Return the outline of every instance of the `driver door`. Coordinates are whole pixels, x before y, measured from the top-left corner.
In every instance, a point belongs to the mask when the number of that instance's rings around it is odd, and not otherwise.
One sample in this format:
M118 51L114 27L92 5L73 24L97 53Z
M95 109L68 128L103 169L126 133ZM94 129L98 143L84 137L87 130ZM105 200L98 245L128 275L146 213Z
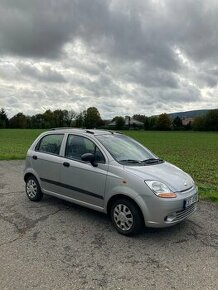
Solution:
M108 165L104 156L94 142L86 137L72 134L69 134L68 137L65 150L65 156L63 159L63 166L61 170L61 182L63 186L61 190L64 195L75 199L79 201L85 202L91 204L102 207L104 206L104 200L105 186L107 177L108 169ZM95 154L98 165L97 167L93 167L89 162L85 162L81 160L81 156L85 153L91 153Z

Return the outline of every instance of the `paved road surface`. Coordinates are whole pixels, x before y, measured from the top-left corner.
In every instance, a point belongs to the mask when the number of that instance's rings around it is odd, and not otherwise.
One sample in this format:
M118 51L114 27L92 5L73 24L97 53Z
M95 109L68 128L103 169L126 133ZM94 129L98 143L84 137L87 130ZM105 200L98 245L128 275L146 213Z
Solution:
M22 178L23 161L0 162L0 289L53 289L172 289L218 289L218 206L205 202L199 202L199 210L193 217L177 226L167 229L147 229L139 236L132 238L121 236L113 229L108 218L104 215L51 197L45 196L42 202L38 203L30 202L24 194L24 184Z

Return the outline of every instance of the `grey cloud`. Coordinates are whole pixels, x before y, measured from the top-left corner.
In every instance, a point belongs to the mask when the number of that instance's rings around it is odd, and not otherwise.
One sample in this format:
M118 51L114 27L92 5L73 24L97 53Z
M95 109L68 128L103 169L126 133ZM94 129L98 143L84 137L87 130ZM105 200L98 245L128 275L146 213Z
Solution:
M218 85L218 76L211 74L205 73L201 73L196 77L198 77L197 81L198 81L203 85L207 87L213 88L214 87Z
M214 0L205 1L175 0L161 1L121 0L117 1L101 0L50 0L46 1L16 0L0 0L0 56L5 60L4 65L0 66L1 88L5 86L8 97L12 94L21 102L20 106L29 102L28 110L33 113L40 110L39 104L43 100L44 105L65 108L71 104L79 110L85 106L94 105L107 116L114 114L123 114L140 112L146 114L167 108L171 111L177 108L194 105L198 108L205 104L207 89L216 101L217 94L218 56L217 50L218 44L217 30L218 24L218 2ZM190 62L186 63L181 60L176 52L177 47ZM76 49L77 43L82 45Z
M156 5L151 1L133 1L116 1L121 4L113 6L114 2L97 0L87 1L83 0L65 1L32 1L28 0L16 1L1 0L1 18L0 22L1 28L1 51L12 53L24 56L53 57L60 55L63 45L72 39L79 38L91 45L94 50L110 54L120 58L137 59L162 68L174 70L179 68L172 49L175 44L179 45L194 58L200 60L217 57L217 50L218 40L216 35L218 4L214 1L200 1L196 2L187 0L179 2L175 1L167 1L163 7Z
M20 2L14 1L2 1L1 10L1 32L0 36L1 44L0 48L3 53L10 53L23 56L44 57L56 57L60 56L63 45L71 40L79 38L89 45L91 49L97 52L104 53L121 58L140 59L152 64L167 68L176 69L177 65L172 51L167 41L162 41L161 34L154 37L160 27L160 20L157 24L151 22L152 17L157 18L154 12L151 8L148 1L143 9L149 8L149 12L152 13L146 23L142 16L138 7L139 1L136 2L136 7L131 10L132 4L127 2L123 2L124 6L122 10L115 10L111 9L110 1L102 1L98 0L86 1L47 1L43 2L24 0ZM149 16L148 12L145 16Z
M10 79L8 80L16 78L19 72L19 71L14 63L2 60L0 60L0 78L5 79L5 80Z
M169 104L173 102L174 103L186 103L193 102L191 103L199 102L201 99L200 91L196 88L192 87L183 87L182 89L178 90L163 91L159 91L159 100L165 101L169 103Z
M207 5L203 0L197 2L187 0L179 2L170 0L164 3L163 7L156 5L151 1L120 1L115 2L97 0L87 1L83 0L65 1L57 1L53 0L40 2L27 0L17 1L11 1L1 0L1 51L12 53L24 56L49 57L55 57L60 56L63 45L73 39L79 38L90 45L95 51L107 53L120 58L137 59L165 69L178 70L178 65L172 48L176 44L197 60L210 59L217 56L216 52L218 43L216 34L218 5L216 1L207 1Z
M207 72L216 76L218 76L218 67L216 66L217 67L209 68L207 71Z
M172 35L174 35L175 41L192 59L198 62L203 62L207 61L211 63L218 59L217 51L218 41L217 33L218 23L217 12L218 14L218 2L213 0L209 1L191 1L187 0L183 1L175 1L171 0L168 10L168 16L171 20L171 24L170 30Z
M123 5L116 10L111 8L111 5L105 5L111 2L105 1L93 1L87 12L87 1L79 1L75 7L76 11L75 15L79 16L74 18L74 23L77 28L75 31L80 39L87 43L93 51L100 53L108 54L109 56L121 59L122 61L129 60L139 60L155 66L162 67L162 68L175 70L179 67L172 49L170 46L170 42L163 40L160 29L162 25L161 20L153 21L157 19L155 10L152 10L151 4L147 1L142 6L139 1L135 1L134 6L131 1L121 1ZM78 22L82 24L78 26ZM143 13L141 9L144 9Z
M11 0L7 1L1 0L0 5L0 11L1 15L0 24L1 28L0 37L1 43L0 50L2 53L19 55L26 57L56 57L60 54L62 45L69 40L69 33L72 29L68 30L68 23L69 15L65 15L69 5L65 0L65 5L61 5L61 1L30 1L26 0L19 1Z
M31 78L35 80L37 80L41 82L54 82L58 83L62 82L66 82L66 80L62 73L58 71L49 64L40 65L40 64L37 66L33 64L25 62L20 61L16 62L0 60L0 78L11 81L12 80L14 80L19 81L17 80L23 81L27 78Z
M20 62L17 66L17 67L23 75L37 79L38 81L47 82L58 82L56 83L62 82L66 82L66 80L62 73L58 72L57 70L53 68L49 65L45 65L38 67L34 65Z
M73 67L74 69L78 69L80 71L84 73L87 73L91 75L95 75L99 74L99 67L95 64L82 63L82 62L78 60L76 61L74 60L69 67L71 68Z
M7 104L8 102L8 105L17 107L18 105L19 107L19 100L14 96L10 96L8 99Z
M138 65L131 65L131 69L127 70L126 69L125 76L124 75L125 81L138 83L146 87L159 87L166 88L168 87L173 88L177 88L179 84L178 85L179 81L175 73L167 71L160 69L155 69L149 66L145 66L140 64Z

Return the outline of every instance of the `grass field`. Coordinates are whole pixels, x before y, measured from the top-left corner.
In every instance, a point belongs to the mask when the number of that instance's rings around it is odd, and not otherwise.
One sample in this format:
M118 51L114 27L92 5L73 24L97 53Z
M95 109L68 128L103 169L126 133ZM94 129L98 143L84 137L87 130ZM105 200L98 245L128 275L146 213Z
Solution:
M42 132L43 132L43 130L37 129L32 130L30 129L0 129L0 160L7 160L24 159L27 151L29 147L37 136Z
M129 131L125 131L126 134L134 138L143 144L160 157L167 161L171 162L190 174L196 182L199 188L200 197L203 199L209 199L218 202L218 133L180 132L167 132ZM21 130L17 129L0 129L0 160L24 159L28 148L36 137L43 131L41 130L31 130L25 129Z

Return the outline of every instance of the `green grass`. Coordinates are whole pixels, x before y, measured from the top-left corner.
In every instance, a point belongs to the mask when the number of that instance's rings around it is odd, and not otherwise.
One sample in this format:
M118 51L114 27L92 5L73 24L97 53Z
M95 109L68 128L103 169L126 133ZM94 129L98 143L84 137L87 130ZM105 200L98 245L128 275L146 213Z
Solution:
M125 131L126 134L134 138L143 144L160 157L176 165L191 175L198 185L201 199L205 199L218 202L218 133L182 132L175 132ZM34 140L43 130L19 129L0 129L0 160L24 159L28 148Z
M0 160L7 160L24 159L26 155L26 153L28 149L34 140L43 130L37 129L31 130L33 129L0 129Z

